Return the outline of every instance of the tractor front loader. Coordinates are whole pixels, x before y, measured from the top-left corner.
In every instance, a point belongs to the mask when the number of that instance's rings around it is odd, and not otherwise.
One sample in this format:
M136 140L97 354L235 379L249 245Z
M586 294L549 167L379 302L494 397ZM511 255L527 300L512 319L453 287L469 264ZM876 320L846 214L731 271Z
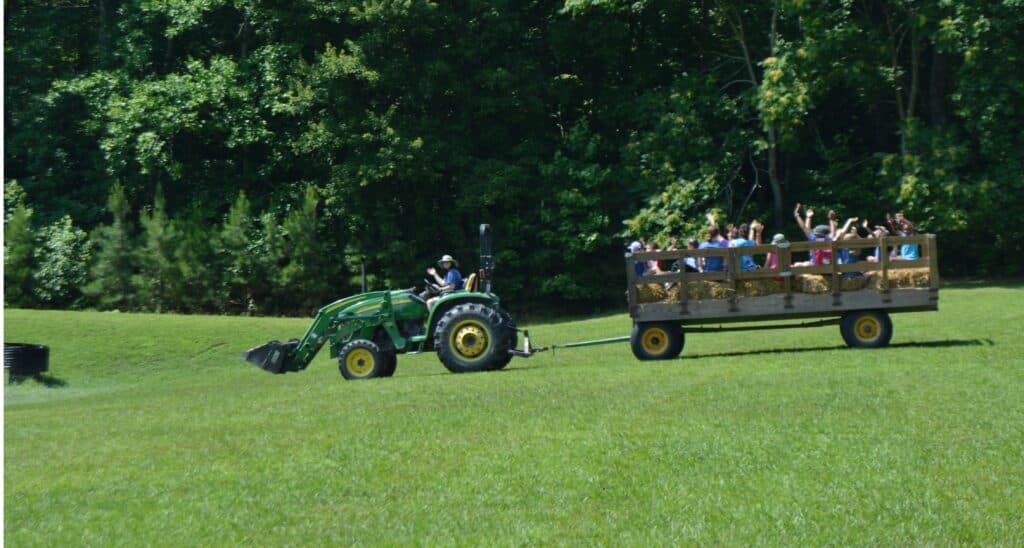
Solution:
M330 342L330 357L338 359L340 372L348 380L391 376L395 372L398 354L412 354L434 350L447 369L457 373L503 369L514 355L529 357L533 352L516 350L518 332L510 315L501 307L499 297L491 292L491 277L494 265L488 225L480 225L481 247L480 269L466 278L465 289L442 296L429 309L424 295L416 294L413 289L377 291L363 293L338 300L321 308L303 337L285 342L273 341L247 351L242 355L247 361L271 373L295 372L305 369L324 345Z

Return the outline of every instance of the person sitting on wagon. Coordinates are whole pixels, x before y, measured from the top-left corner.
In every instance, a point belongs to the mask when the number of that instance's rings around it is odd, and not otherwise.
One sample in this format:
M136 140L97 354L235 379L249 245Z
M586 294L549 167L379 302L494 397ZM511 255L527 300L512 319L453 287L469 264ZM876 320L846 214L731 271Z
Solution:
M779 262L778 254L773 252L769 252L766 258L766 262L764 268L774 270L778 269L778 260ZM784 234L780 233L776 233L769 244L783 248L788 247L789 243L786 239Z
M734 236L729 240L728 247L751 247L756 245L755 238L759 238L759 231L755 234L756 227L760 226L756 219L751 226L745 223L740 225ZM740 259L740 270L747 271L757 270L758 266L750 255L742 255Z
M643 245L642 240L634 240L627 248L628 252L632 254L640 252L643 250ZM643 261L634 261L634 271L637 277L643 276L646 269L646 263Z
M722 237L720 230L716 222L716 218L713 213L709 213L707 217L709 222L706 234L706 241L700 244L699 249L720 248L728 247L728 240ZM709 256L703 258L703 272L720 272L725 270L724 258L720 256Z
M445 277L441 278L434 267L427 268L427 274L433 277L437 283L431 286L440 294L427 300L428 308L432 308L435 302L440 298L452 292L462 289L464 281L458 269L458 262L450 255L446 254L441 257L437 264L446 271Z
M682 268L687 272L700 272L698 257L688 256L681 260L677 260L672 263L671 272L679 272ZM698 249L698 241L694 238L689 238L687 242L687 250L694 250Z
M644 275L655 275L664 273L661 267L660 261L654 259L646 261ZM653 240L647 244L646 251L649 252L655 252L659 251L657 245Z
M912 236L918 234L914 224L903 216L903 212L897 212L895 219L887 213L887 221L893 232L903 236ZM920 252L918 244L901 244L899 248L899 255L893 258L899 260L915 260L920 259Z

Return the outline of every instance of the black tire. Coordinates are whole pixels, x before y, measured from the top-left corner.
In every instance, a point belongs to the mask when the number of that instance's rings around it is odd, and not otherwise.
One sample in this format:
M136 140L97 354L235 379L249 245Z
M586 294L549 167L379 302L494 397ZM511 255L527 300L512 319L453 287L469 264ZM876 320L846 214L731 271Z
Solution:
M685 342L683 330L679 324L671 322L636 322L633 327L630 341L633 354L640 360L662 360L675 359L681 352Z
M840 330L843 338L847 345L854 348L874 348L885 347L890 343L893 333L893 327L891 319L888 313L883 311L859 311L845 314L842 318L840 324Z
M505 338L505 342L498 348L503 348L506 350L503 355L497 359L495 365L491 370L499 370L504 368L511 362L513 355L508 351L516 349L518 342L518 333L513 318L508 312L503 309L499 308L498 312L502 322L502 328Z
M385 363L385 367L380 376L383 377L389 377L393 376L396 370L397 366L397 355L393 352L386 352L384 355Z
M438 322L435 332L434 346L440 360L448 370L454 373L461 373L487 371L498 369L507 365L509 359L507 330L498 311L480 303L466 303L454 307L447 311Z
M4 368L9 370L12 377L22 377L36 375L48 371L49 351L48 346L44 345L17 343L4 343Z
M362 380L384 376L389 364L387 354L381 351L379 347L371 341L362 339L352 341L344 346L339 354L339 371L346 380Z

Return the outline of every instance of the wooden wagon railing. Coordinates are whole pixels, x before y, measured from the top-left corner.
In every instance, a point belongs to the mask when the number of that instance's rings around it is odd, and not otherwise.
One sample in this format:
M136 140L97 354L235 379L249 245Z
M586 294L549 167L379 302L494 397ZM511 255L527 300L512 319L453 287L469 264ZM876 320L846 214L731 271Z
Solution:
M826 313L860 309L921 310L937 310L939 279L935 234L869 239L850 239L838 241L802 241L780 246L766 245L731 248L684 249L669 251L626 253L625 258L629 307L632 317L647 320L720 320L732 317L747 320L759 317L797 316L818 316ZM702 258L721 257L727 270L708 272L687 272L683 267L677 272L637 276L635 263L653 260L684 263L687 257ZM771 295L744 298L742 310L736 288L740 282L767 278L782 279L782 292ZM639 303L637 286L644 284L679 284L678 302ZM890 274L893 270L929 268L928 288L890 288ZM686 290L688 282L711 281L723 283L730 294L727 299L689 299ZM794 291L794 277L808 274L829 275L830 290L828 294L816 295ZM880 289L842 290L842 274L855 272L881 276ZM881 249L879 262L860 260L854 263L838 264L839 250ZM778 255L777 267L744 271L740 269L740 257L764 255L774 253ZM831 264L807 266L794 266L793 254L812 253L817 250L831 250ZM919 260L891 260L889 249L915 243L920 249Z

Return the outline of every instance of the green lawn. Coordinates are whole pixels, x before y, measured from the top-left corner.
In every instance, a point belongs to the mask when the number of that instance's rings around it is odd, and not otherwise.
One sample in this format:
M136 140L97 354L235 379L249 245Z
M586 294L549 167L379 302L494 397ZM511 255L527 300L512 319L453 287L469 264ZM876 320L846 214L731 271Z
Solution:
M940 312L896 315L893 346L879 350L845 349L837 328L691 335L679 361L637 362L624 344L558 351L514 362L506 372L450 375L432 355L401 357L395 378L345 383L325 351L305 372L274 377L241 361L240 352L267 340L301 336L308 320L8 310L5 316L6 341L49 343L54 388L31 382L5 388L5 541L11 545L444 544L628 543L773 544L1024 544L1024 288L975 284L943 289ZM629 334L629 317L619 315L529 327L535 343L546 344Z

